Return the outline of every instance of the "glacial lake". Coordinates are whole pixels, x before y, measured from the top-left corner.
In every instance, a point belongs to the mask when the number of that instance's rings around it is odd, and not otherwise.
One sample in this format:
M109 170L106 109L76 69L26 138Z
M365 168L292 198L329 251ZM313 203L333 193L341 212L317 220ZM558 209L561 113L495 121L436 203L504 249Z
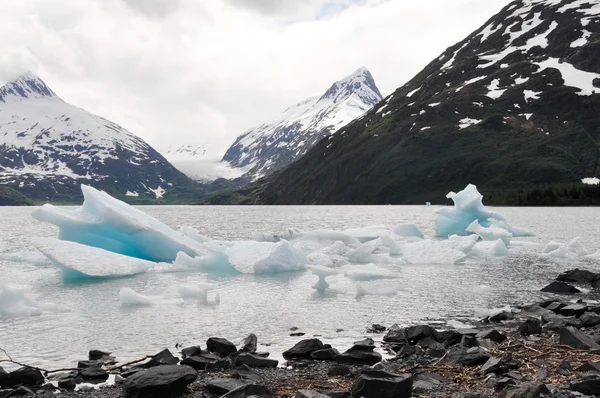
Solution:
M0 284L28 285L37 296L38 301L60 306L65 312L43 311L41 315L22 317L0 317L0 346L20 362L45 367L75 366L77 360L86 359L89 349L110 350L121 361L132 360L167 348L176 353L175 345L203 345L208 337L219 336L238 343L251 332L258 336L260 351L271 351L273 358L280 359L283 351L303 337L290 337L290 328L296 327L308 337L317 336L341 350L348 348L352 342L368 335L365 330L374 322L385 325L430 322L443 327L464 325L485 314L488 309L527 303L546 296L538 291L563 271L575 267L598 270L600 261L579 256L565 259L551 258L540 254L549 240L567 244L574 237L581 236L581 253L592 253L600 249L600 208L495 208L513 225L531 229L537 236L513 239L509 257L470 257L462 264L384 264L397 274L398 293L392 296L369 295L357 297L356 282L342 275L327 278L332 288L321 294L312 289L318 278L308 271L270 275L206 275L200 272L149 273L128 278L74 284L63 282L58 269L36 252L30 241L30 237L57 237L58 228L35 220L30 216L33 208L0 207ZM428 236L434 236L434 206L348 206L230 207L151 206L139 208L172 227L191 226L213 239L228 240L250 240L260 233L274 234L292 228L307 231L322 229L341 231L346 229L380 225L391 228L400 223L414 223ZM205 304L181 299L178 294L179 285L208 280L216 285L215 291L208 292L211 301L218 292L220 304ZM141 294L162 297L153 306L121 307L118 292L126 286Z

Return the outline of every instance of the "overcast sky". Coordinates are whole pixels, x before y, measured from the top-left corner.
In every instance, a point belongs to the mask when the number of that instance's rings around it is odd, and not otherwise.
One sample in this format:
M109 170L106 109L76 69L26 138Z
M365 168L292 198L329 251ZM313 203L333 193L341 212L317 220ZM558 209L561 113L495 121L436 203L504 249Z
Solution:
M114 121L158 147L176 143L212 143L214 148L224 150L247 129L275 117L288 106L305 98L323 93L331 84L362 66L369 68L384 96L402 85L448 47L461 40L511 1L507 0L0 0L0 36L3 40L0 55L0 83L28 70L37 74L64 100Z

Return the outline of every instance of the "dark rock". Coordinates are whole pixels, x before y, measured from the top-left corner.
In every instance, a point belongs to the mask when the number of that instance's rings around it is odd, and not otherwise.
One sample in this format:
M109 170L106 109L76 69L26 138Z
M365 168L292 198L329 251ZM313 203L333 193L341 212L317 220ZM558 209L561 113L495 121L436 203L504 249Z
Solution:
M251 368L245 365L241 365L235 369L229 370L225 372L232 378L244 380L252 382L252 384L263 384L264 380L260 373L257 372Z
M82 376L85 381L103 381L107 380L109 376L107 371L101 368L93 367L89 368L86 368L80 371L80 375Z
M438 342L440 339L438 333L435 329L430 326L426 325L419 325L417 326L412 326L407 328L405 334L406 332L406 338L411 344L415 344L426 337L430 337Z
M487 317L486 316L486 320L489 322L495 323L499 323L503 321L513 319L514 317L513 313L512 312L502 310L502 311L498 312Z
M369 338L360 341L356 341L351 349L352 350L358 350L373 351L375 347L375 343L373 339Z
M387 329L385 326L378 324L373 324L372 326L367 329L367 333L377 334L381 334L385 333Z
M390 373L383 371L377 371L371 370L369 371L363 371L354 382L351 388L352 395L356 397L371 398L410 398L412 394L412 387L413 381L411 375L405 374L399 375Z
M556 279L557 281L566 282L587 284L591 284L593 281L599 277L599 275L587 270L573 269L575 270L570 270L563 273L559 275Z
M443 345L442 343L438 343L437 341L430 337L426 337L418 341L417 345L423 348L435 347L438 348L442 347L443 349Z
M214 353L220 355L224 357L229 355L229 354L237 352L236 346L231 342L225 339L221 338L212 337L207 340L207 348L209 352Z
M20 385L29 387L40 386L44 383L44 377L39 370L27 367L24 367L9 373L0 374L0 387L8 388L15 387Z
M571 327L566 327L560 329L559 343L578 349L587 350L600 349L600 345L597 344L592 337Z
M211 392L215 394L222 395L246 385L250 383L239 379L225 378L216 378L211 380L206 384L206 388Z
M96 361L101 360L106 357L109 357L111 353L98 350L90 350L88 354L88 359L91 361Z
M538 335L542 333L542 329L541 322L537 320L533 319L527 319L520 325L518 329L519 333L523 336L536 335Z
M541 289L542 293L543 292L559 294L574 294L582 292L573 286L562 282L556 282L556 281Z
M500 343L506 340L507 339L506 335L503 334L499 332L495 329L489 329L491 330L487 330L479 332L476 336L477 337L478 341L485 340L490 340L496 343Z
M427 355L428 355L433 358L439 358L444 356L446 352L447 351L443 348L440 348L431 347L426 350Z
M62 379L58 381L58 387L63 388L61 389L71 390L75 389L75 388L78 383L78 382L77 378L73 377L69 377L69 378Z
M7 373L0 365L0 375L4 374L8 374Z
M584 394L596 396L600 393L600 378L594 378L576 382L571 384L570 387L571 390Z
M206 370L214 367L217 361L217 360L209 358L205 356L195 356L189 357L181 361L181 364L189 366L196 370Z
M155 367L141 371L127 378L123 384L123 398L152 398L159 397L170 398L177 397L183 394L189 384L195 381L198 375L196 370L188 366L165 365Z
M423 394L430 393L431 391L440 389L444 385L449 383L448 381L439 375L426 372L417 374L413 378L413 393L418 394Z
M288 330L292 331L296 331L300 329L297 327L292 327Z
M167 348L152 357L147 363L143 365L145 368L149 368L157 366L166 365L174 365L178 363L179 359L173 356L171 352Z
M300 337L305 335L307 333L301 332L293 332L295 333L290 333L290 336L293 337Z
M447 330L439 332L438 331L438 336L441 342L443 342L445 347L447 348L456 345L460 343L463 336L462 334L455 330Z
M468 335L463 335L463 336L460 342L460 346L463 347L475 347L479 345L479 344L476 337Z
M181 352L184 359L190 357L199 355L203 352L200 346L193 346L191 347L183 348Z
M560 302L556 302L556 301L554 302L549 304L546 308L551 311L555 313L559 313L561 309L567 306L566 304Z
M272 397L272 395L268 389L268 388L262 385L251 384L247 384L235 390L233 390L226 394L221 396L220 398L247 398L251 397L256 398L265 398Z
M496 381L494 388L496 392L499 392L504 390L509 386L516 385L516 381L511 378L505 377Z
M482 367L480 371L483 375L493 373L498 375L507 373L512 369L516 369L520 367L514 360L505 358L500 358L490 357L486 363Z
M295 398L328 398L328 395L323 394L319 392L312 390L300 390L296 392Z
M126 378L127 378L137 373L141 370L141 368L133 367L135 368L128 369L120 373L121 377Z
M531 384L522 385L512 389L508 389L501 392L498 397L501 398L538 398L541 396L549 396L550 392L544 383L533 383Z
M406 329L402 328L396 324L395 324L389 328L387 334L383 337L383 341L393 343L404 343L407 341L406 334Z
M257 348L257 337L255 334L251 334L245 338L243 342L243 345L240 351L247 352L252 352L252 353L256 352Z
M328 376L331 377L346 377L351 375L352 373L351 369L347 366L343 365L335 365L331 367L330 367L328 371Z
M510 371L506 373L505 376L520 381L521 381L525 378L517 371Z
M462 335L472 336L476 336L479 332L479 330L475 329L457 329L457 332L461 334Z
M9 398L9 397L28 396L32 396L36 397L37 396L34 391L29 388L25 386L20 386L15 389L11 391L6 395L4 395L4 397Z
M340 355L339 351L333 348L329 348L327 349L319 350L315 351L310 354L312 359L319 360L333 360L336 356Z
M599 325L600 325L600 315L591 312L587 312L583 314L582 314L579 319L582 327L593 327Z
M541 316L545 315L548 316L554 314L554 312L540 305L531 305L523 308L521 314L519 315L524 316ZM552 303L551 301L548 305Z
M365 350L359 350L351 348L345 352L335 357L334 359L336 362L345 364L374 365L382 360L382 356L377 352Z
M415 354L420 350L422 353L422 351L419 347L408 345L403 345L397 353L397 357L404 358L409 357Z
M244 365L251 367L261 367L259 368L268 367L277 367L278 361L276 360L262 357L249 352L244 352L237 355L233 361L235 366Z
M550 320L545 324L543 325L543 329L554 331L558 331L563 328L568 326L572 326L578 328L581 326L581 322L577 319L573 317L568 317L564 318L557 318Z
M449 362L463 365L468 366L475 366L482 365L486 363L490 357L488 353L479 347L465 348L459 347L449 349L447 359L448 357Z
M77 367L77 368L82 369L88 368L92 368L94 367L99 368L103 366L103 362L102 361L94 360L85 360L83 361L79 361Z
M559 364L557 368L557 373L558 373L564 376L569 376L572 372L573 368L569 361L564 360L559 363Z
M572 304L564 307L560 310L560 314L564 315L565 316L574 316L578 317L585 313L587 310L587 305L583 304Z
M540 368L535 374L533 378L534 380L539 381L543 381L549 377L550 375L550 373L547 368Z
M323 349L323 343L319 339L313 338L315 339L309 339L303 340L299 342L293 347L287 351L283 352L283 357L288 360L293 359L310 359L312 352Z
M600 373L600 363L589 361L579 366L576 370L579 372L593 372Z
M323 391L322 393L328 397L331 398L352 398L352 394L348 391Z

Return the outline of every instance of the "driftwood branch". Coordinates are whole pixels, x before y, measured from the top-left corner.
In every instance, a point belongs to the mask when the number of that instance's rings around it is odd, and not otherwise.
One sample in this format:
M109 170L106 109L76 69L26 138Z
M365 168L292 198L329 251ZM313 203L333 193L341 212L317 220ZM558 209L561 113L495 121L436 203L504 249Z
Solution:
M111 371L120 369L124 367L142 362L148 359L154 358L153 357L153 355L147 355L147 356L118 366L115 366L107 368L108 371Z

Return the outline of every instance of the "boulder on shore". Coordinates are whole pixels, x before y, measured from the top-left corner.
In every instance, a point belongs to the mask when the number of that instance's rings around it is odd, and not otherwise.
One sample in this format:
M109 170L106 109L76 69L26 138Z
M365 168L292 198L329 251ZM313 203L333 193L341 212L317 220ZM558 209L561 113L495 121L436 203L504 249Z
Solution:
M189 384L195 381L198 375L194 369L185 365L180 366L176 365L163 365L140 371L126 379L123 385L123 398L153 398L157 397L174 398L183 394Z

